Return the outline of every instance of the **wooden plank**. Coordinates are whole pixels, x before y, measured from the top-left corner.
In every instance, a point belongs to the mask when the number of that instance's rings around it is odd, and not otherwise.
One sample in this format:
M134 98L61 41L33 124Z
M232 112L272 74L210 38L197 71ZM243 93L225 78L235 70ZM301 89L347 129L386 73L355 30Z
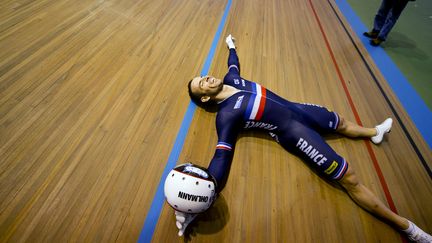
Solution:
M2 1L0 16L0 241L102 241L135 242L138 238L189 101L185 84L201 70L227 1L118 0L100 1L46 1ZM312 171L299 159L284 150L264 133L242 133L239 138L227 185L213 208L191 225L189 239L194 242L398 242L402 240L395 230L358 207L339 187L326 182ZM322 104L340 113L349 120L356 121L309 1L240 0L233 2L222 36L232 33L237 39L242 75L293 101ZM380 146L372 146L397 210L431 233L432 209L428 204L432 198L432 183L402 128L402 122L427 163L431 166L432 154L412 122L352 31L348 30L401 120L395 122L391 133ZM362 123L371 127L394 114L338 19L328 0L312 0L314 6ZM207 166L213 154L217 139L214 124L215 114L197 108L179 160ZM329 136L328 143L349 161L363 182L385 202L386 198L364 141ZM185 240L178 237L172 209L165 204L153 237L153 242L176 242ZM222 39L218 44L210 73L217 77L225 75L228 52Z

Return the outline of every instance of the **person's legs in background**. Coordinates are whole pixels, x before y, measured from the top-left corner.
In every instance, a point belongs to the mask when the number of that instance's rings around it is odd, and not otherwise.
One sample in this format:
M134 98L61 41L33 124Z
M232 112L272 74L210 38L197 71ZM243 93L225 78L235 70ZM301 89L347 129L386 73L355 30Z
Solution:
M376 41L372 40L372 44L380 44L381 42L386 40L388 35L393 27L396 23L403 10L406 6L408 2L407 0L394 0L395 2L392 7L388 13L383 26L382 27L376 39L379 41Z
M392 7L393 3L394 0L383 0L375 16L374 21L373 29L369 32L362 33L366 36L372 39L373 39L377 38L385 22L386 22L387 16L390 11Z

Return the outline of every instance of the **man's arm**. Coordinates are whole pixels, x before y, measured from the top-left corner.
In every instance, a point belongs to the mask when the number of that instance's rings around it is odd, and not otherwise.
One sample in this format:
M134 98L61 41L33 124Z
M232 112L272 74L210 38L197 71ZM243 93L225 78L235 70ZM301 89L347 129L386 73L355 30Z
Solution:
M232 116L235 114L227 114L223 115L219 113L216 119L216 124L218 135L218 144L214 155L209 165L208 169L210 173L217 181L217 193L219 193L224 187L228 177L229 171L233 156L235 142L238 132L238 125L235 118ZM240 64L235 50L234 39L230 34L226 39L227 44L230 52L228 60L228 73L230 73L238 76L240 73ZM198 214L191 214L175 211L176 225L179 230L177 235L181 236L183 235L187 227L195 218Z
M235 74L240 75L240 65L238 57L236 51L234 41L236 40L230 35L226 38L226 42L229 49L228 66L228 73L232 73Z
M218 136L218 143L213 157L208 167L210 174L216 179L217 183L217 193L219 193L225 186L228 176L230 170L231 164L233 157L237 135L240 129L237 119L234 114L226 113L223 114L219 113L216 120L216 125Z
M209 172L216 180L217 185L216 190L217 194L225 187L234 153L234 147L237 136L240 129L236 114L224 112L226 113L218 113L216 120L216 125L218 136L218 142L215 153L208 167ZM188 226L195 218L198 214L191 214L175 211L176 221L176 225L179 230L178 235L182 236Z

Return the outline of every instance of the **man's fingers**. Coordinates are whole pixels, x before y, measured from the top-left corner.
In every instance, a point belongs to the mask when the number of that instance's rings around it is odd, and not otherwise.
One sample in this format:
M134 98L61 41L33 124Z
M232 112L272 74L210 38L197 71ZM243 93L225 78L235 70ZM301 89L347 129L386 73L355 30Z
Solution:
M184 223L186 219L184 216L182 216L178 215L177 217L176 215L176 220L179 222Z
M178 234L179 237L183 236L186 228L187 228L188 224L184 224L177 221L176 224L177 228L179 229Z
M228 36L227 36L226 40L227 44L229 42L233 42L235 40L232 36L231 34Z
M234 43L235 39L233 38L231 34L226 37L226 42L229 49L235 49L235 45Z
M198 214L190 214L184 213L177 211L175 211L176 223L176 227L179 229L178 234L179 236L183 236L185 231L188 226L193 220L197 215Z
M183 236L184 232L184 229L180 229L178 233L178 236L181 236L179 237Z
M176 224L176 225L179 230L182 229L183 225L181 222L177 221Z

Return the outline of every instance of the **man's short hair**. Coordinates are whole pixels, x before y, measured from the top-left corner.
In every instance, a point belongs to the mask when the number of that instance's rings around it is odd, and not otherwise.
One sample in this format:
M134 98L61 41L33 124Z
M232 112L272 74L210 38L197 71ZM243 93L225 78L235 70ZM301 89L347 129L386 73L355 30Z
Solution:
M204 103L201 101L201 97L198 95L193 93L192 90L191 86L192 82L193 79L191 79L188 84L188 89L189 95L191 99L194 103L198 105L202 105Z

